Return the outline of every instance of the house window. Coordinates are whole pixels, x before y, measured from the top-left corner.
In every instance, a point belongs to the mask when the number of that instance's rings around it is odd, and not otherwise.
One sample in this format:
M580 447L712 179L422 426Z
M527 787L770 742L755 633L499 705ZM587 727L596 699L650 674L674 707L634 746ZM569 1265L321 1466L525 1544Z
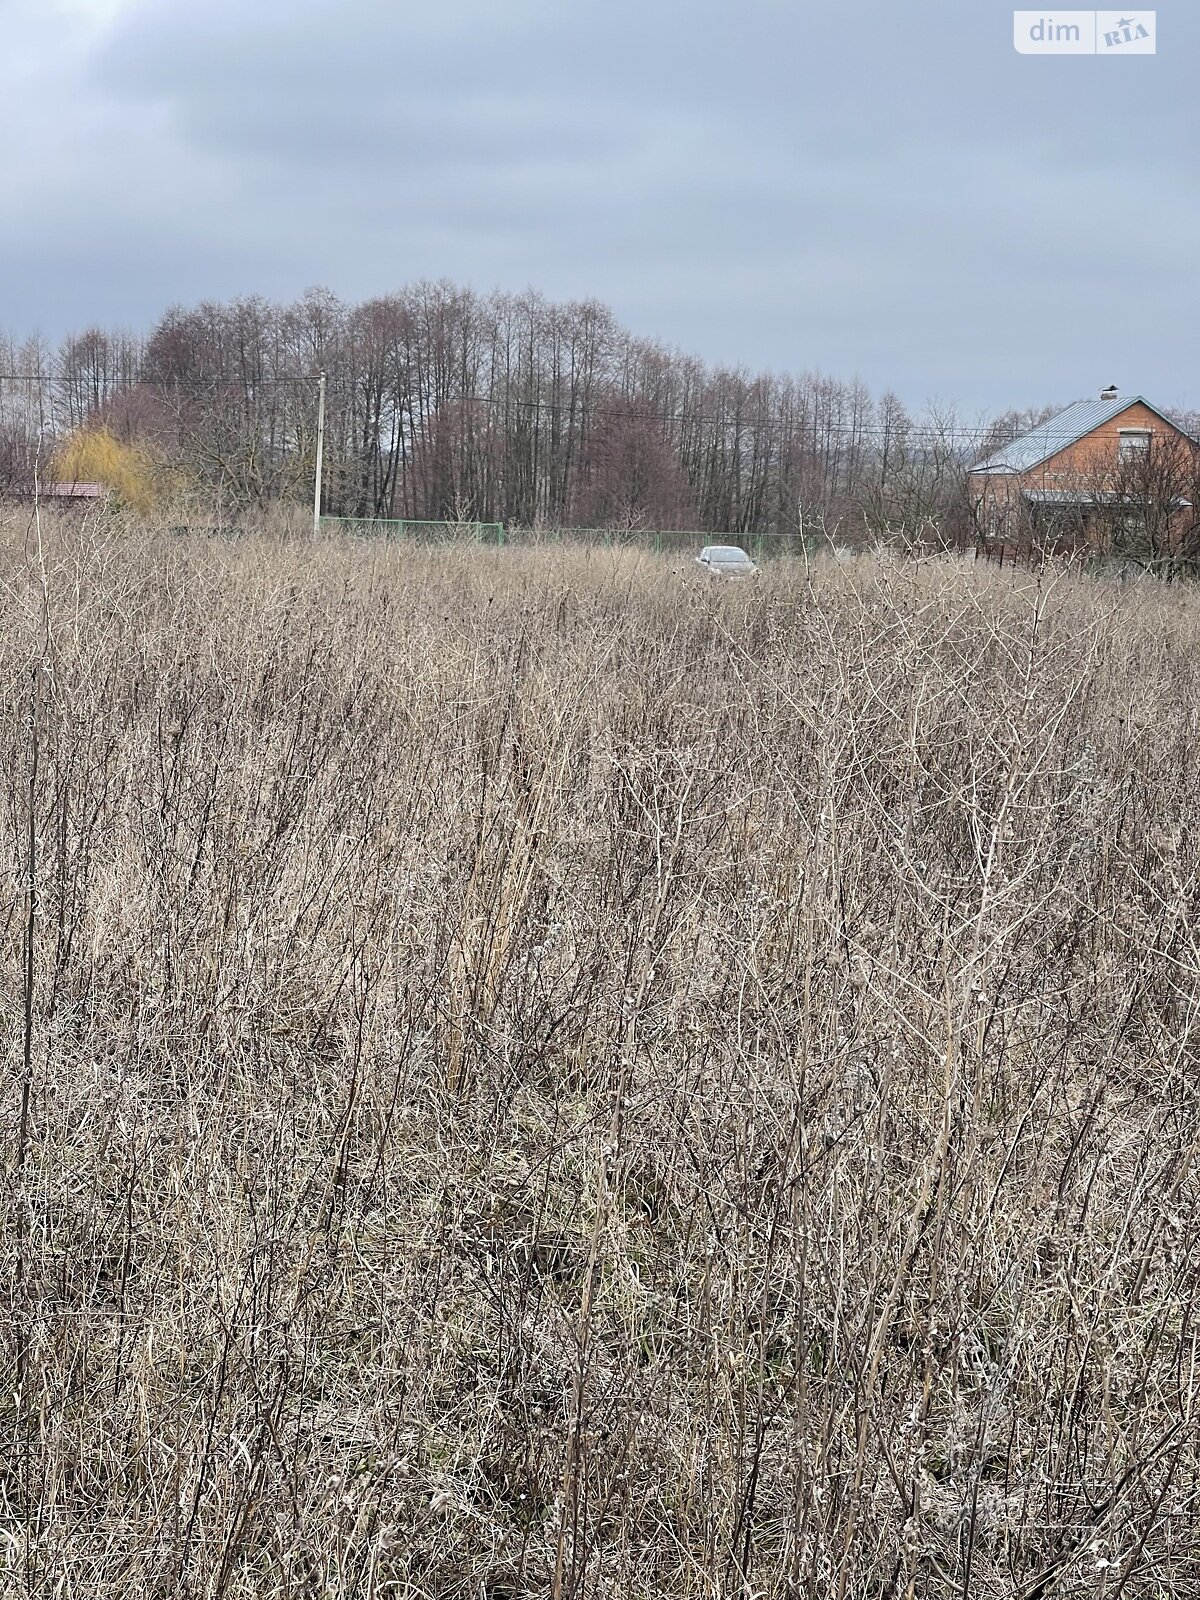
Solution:
M1121 429L1119 433L1118 452L1120 461L1125 462L1143 458L1149 449L1152 432L1148 429Z

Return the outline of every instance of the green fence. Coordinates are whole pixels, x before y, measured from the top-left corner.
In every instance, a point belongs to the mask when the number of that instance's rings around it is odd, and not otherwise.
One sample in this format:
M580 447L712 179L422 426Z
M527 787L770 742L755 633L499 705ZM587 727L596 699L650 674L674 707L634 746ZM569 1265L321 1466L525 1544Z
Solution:
M383 519L324 515L321 525L362 536L405 539L424 544L475 543L496 547L572 543L638 550L676 557L694 557L708 544L738 544L757 560L786 555L804 555L806 541L788 532L734 534L700 530L564 527L533 529L510 527L502 523L420 519ZM812 554L814 547L810 540L807 553Z
M645 550L658 554L697 556L706 545L735 545L745 550L757 560L779 556L814 554L816 543L789 532L734 533L702 530L626 529L575 527L547 529L537 536L524 536L510 528L507 535L510 542L522 537L537 537L556 542L575 542Z
M356 535L404 538L420 543L473 542L501 546L506 543L506 532L504 523L467 522L448 520L410 519L385 519L358 517L342 517L323 515L320 522Z

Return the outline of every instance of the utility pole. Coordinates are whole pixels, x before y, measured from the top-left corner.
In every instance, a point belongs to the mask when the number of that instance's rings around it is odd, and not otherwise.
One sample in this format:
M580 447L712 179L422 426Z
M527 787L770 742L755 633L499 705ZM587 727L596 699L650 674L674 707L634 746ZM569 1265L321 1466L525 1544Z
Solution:
M316 458L314 492L313 530L314 536L318 536L321 516L325 406L326 388L326 374L322 369L319 374L317 431L316 442Z

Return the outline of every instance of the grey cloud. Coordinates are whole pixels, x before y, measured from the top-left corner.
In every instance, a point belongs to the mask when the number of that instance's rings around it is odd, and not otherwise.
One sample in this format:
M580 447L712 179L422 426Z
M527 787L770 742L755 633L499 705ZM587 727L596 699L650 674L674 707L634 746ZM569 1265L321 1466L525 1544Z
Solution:
M608 300L630 326L716 360L778 369L816 366L921 400L933 392L971 407L1065 396L1109 378L1200 404L1200 340L1188 321L1191 270L1200 248L1191 70L1200 41L1200 12L1163 13L1163 54L1137 63L1020 59L1011 50L1011 12L989 1L803 0L586 0L294 1L142 0L57 84L55 137L0 181L0 321L56 329L110 316L145 325L170 301L245 291L286 297L319 280L352 299L422 276ZM34 73L0 114L17 121L49 89L57 64L47 56L44 83Z

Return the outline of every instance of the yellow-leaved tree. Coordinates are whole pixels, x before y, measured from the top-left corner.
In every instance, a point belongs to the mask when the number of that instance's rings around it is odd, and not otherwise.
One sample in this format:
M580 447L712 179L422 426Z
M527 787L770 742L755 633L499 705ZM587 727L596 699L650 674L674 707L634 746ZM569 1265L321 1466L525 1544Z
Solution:
M53 471L60 482L100 483L124 506L142 515L148 514L154 507L157 496L156 473L150 458L135 446L123 443L104 428L78 429L67 438L55 453Z

